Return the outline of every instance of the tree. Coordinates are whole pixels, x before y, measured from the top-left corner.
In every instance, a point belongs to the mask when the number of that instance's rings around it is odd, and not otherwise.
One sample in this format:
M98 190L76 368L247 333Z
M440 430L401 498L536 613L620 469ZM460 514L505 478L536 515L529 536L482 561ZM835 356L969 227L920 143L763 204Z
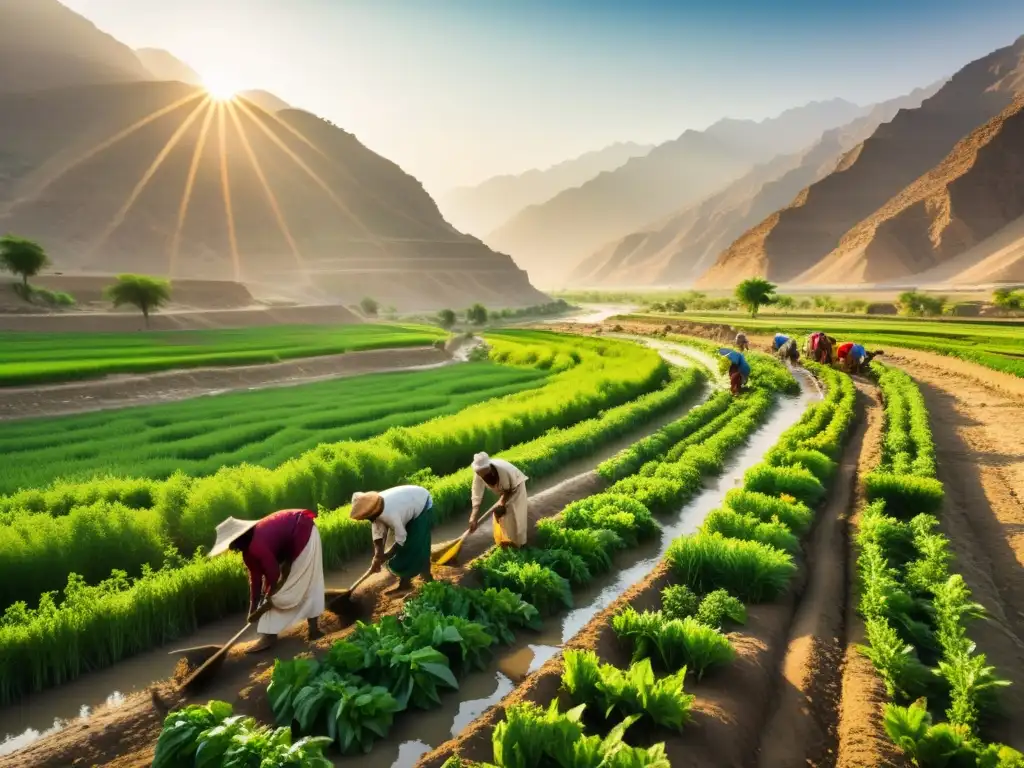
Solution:
M993 301L996 306L1007 310L1018 311L1024 309L1024 290L1013 290L1009 288L1001 288L994 291L993 297Z
M934 316L942 314L947 301L946 296L933 296L913 291L908 291L900 294L898 301L902 314L914 316Z
M779 295L774 303L779 309L786 310L793 310L796 306L796 301L792 296L784 295Z
M776 300L775 291L777 286L762 278L750 278L741 282L735 289L735 296L739 303L747 308L753 318L755 318L761 306L773 304Z
M364 297L360 303L360 309L365 316L372 317L376 317L379 310L379 303L375 300L369 297Z
M450 329L455 325L456 319L456 315L454 311L450 309L442 309L438 314L438 321L442 328L446 329Z
M466 311L467 320L476 325L482 325L487 322L488 316L488 311L482 304L476 303Z
M50 264L50 260L42 246L33 241L9 234L0 239L0 263L5 271L21 276L26 294L28 290L28 278L36 275L44 268Z
M114 307L119 307L127 304L138 308L144 316L146 325L148 328L150 312L160 308L170 300L170 284L168 280L142 275L126 274L117 275L117 282L106 289L106 295L113 303Z

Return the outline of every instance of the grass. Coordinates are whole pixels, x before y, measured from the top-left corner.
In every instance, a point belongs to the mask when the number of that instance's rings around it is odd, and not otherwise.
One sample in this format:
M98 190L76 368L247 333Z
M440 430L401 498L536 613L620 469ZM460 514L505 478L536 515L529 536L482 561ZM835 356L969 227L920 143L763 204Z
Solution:
M0 460L6 467L0 479L0 494L10 494L22 488L45 487L55 480L80 481L100 474L165 479L178 470L192 476L213 474L222 467L245 463L272 468L321 444L368 439L395 427L406 427L460 411L475 403L544 385L550 374L542 370L478 362L434 370L370 375L283 388L219 395L180 402L65 417L36 419L6 424L0 435Z
M1024 377L1024 321L978 320L955 319L931 320L886 316L837 316L803 317L786 314L771 315L762 313L756 320L737 313L713 312L686 313L679 315L625 315L608 320L622 319L648 322L661 326L670 321L710 324L728 324L745 331L763 334L779 331L797 336L823 330L843 341L853 340L872 348L902 347L952 356L1020 377Z
M272 363L288 359L337 354L353 351L399 347L426 346L447 335L444 331L426 326L366 324L339 326L289 326L191 331L153 331L128 334L114 333L0 333L0 386L18 386L93 378L116 373L138 373L207 366L227 366Z

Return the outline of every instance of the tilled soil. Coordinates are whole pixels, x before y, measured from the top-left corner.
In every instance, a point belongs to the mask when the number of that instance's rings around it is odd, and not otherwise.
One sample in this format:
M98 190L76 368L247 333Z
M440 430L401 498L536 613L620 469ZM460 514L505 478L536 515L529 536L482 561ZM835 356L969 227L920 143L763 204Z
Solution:
M0 388L0 420L60 415L176 401L223 392L303 384L320 380L454 363L451 353L431 347L407 348L358 351L268 364L227 367L211 367L169 371L147 374L114 375L97 380L29 387Z
M393 595L385 593L396 581L388 572L370 577L358 590L350 606L340 615L329 610L321 616L320 625L326 636L312 644L307 642L305 625L300 625L282 634L273 651L251 655L244 653L253 643L242 644L235 648L214 680L202 690L186 696L181 693L173 680L165 681L129 698L118 707L98 710L95 714L0 760L0 767L37 766L41 768L65 768L69 766L115 766L121 768L149 766L163 719L168 711L188 704L217 699L233 703L236 714L252 715L263 722L274 722L265 693L274 658L290 658L308 652L323 654L337 641L344 639L356 619L369 620L399 613L408 594ZM530 499L529 514L530 534L538 520L555 515L569 503L601 491L608 483L595 472L588 472L538 494ZM487 551L493 542L490 532L482 528L466 539L458 560L465 564ZM434 577L455 583L475 584L475 575L465 567L434 566Z
M940 520L955 556L953 569L962 574L977 601L985 607L990 619L969 624L968 633L1001 676L1013 684L998 693L1006 716L989 724L984 735L1024 751L1024 497L1024 381L1008 382L982 375L974 368L946 365L946 359L901 352L895 359L919 384L929 411L937 455L938 477L945 486L945 501Z
M691 712L692 720L680 734L630 732L627 737L632 743L665 742L667 756L673 766L746 768L755 764L775 767L833 764L836 736L835 713L839 688L839 664L843 647L846 536L844 519L851 502L858 454L866 432L864 419L860 419L843 457L827 508L821 511L807 544L806 561L786 596L774 603L749 607L747 624L729 635L737 658L725 668L710 673L700 683L688 682L687 690L696 696ZM491 760L491 733L510 705L528 700L543 705L558 697L563 663L560 655L548 661L502 701L485 712L462 733L421 758L416 768L439 768L454 752L472 760ZM565 647L594 649L603 660L624 667L630 661L611 628L611 618L629 604L640 611L660 606L660 592L670 581L664 561L654 571L590 621ZM769 738L782 740L782 745L766 745Z

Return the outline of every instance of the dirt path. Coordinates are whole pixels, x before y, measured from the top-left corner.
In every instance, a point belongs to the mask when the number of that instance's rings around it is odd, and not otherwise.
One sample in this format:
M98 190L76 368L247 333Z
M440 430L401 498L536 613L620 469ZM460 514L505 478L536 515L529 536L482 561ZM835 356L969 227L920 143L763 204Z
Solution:
M359 351L259 365L197 368L136 375L116 375L97 380L32 387L0 388L0 421L88 412L132 406L170 402L231 391L297 385L327 379L375 373L437 367L455 362L451 353L431 347Z
M858 382L858 396L863 408L865 433L857 461L857 480L853 488L852 515L848 522L846 546L846 585L844 606L846 633L841 662L841 696L837 713L837 752L834 764L837 768L905 768L907 762L885 733L882 723L883 707L887 700L885 689L872 664L857 648L865 642L863 619L857 614L856 557L854 541L865 499L862 477L879 465L881 457L883 410L879 393L876 387Z
M1003 380L983 378L974 370L937 364L917 354L901 354L892 361L900 365L919 383L930 414L938 461L938 475L947 492L940 520L955 556L954 569L963 575L975 598L987 609L991 620L972 623L967 632L1002 677L1013 684L999 693L1007 717L991 725L989 737L1024 750L1024 497L1024 396ZM1017 386L1024 394L1024 381Z

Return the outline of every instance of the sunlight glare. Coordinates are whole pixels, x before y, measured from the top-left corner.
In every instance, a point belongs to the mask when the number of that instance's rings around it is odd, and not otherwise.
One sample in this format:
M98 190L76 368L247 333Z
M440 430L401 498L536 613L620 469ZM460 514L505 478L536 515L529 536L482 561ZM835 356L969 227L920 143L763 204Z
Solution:
M228 102L235 98L238 93L240 88L228 78L220 75L208 75L203 78L204 86L207 92L214 101L223 102Z

